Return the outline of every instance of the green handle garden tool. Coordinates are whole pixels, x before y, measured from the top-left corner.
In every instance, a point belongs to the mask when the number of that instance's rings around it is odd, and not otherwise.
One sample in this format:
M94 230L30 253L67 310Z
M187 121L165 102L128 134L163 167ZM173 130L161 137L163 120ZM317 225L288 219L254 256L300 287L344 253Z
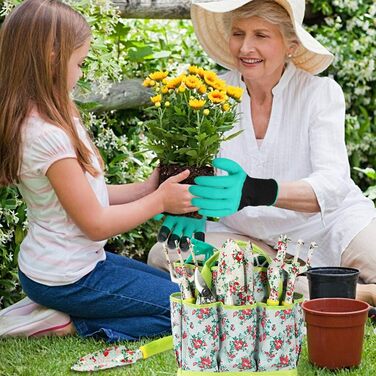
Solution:
M172 336L168 336L156 340L142 346L135 350L130 350L126 347L121 345L109 347L103 350L88 354L80 358L78 362L71 367L71 370L81 372L89 372L112 368L134 364L139 360L146 359L154 355L173 349L173 343Z

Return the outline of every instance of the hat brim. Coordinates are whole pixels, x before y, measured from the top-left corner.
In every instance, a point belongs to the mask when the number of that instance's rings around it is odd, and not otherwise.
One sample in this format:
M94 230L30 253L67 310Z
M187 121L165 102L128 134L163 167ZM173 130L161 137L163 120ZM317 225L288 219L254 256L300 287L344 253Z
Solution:
M253 0L224 0L205 3L192 3L191 10L191 17L195 32L198 39L203 48L212 59L222 66L228 69L236 69L236 65L230 52L223 19L224 13L230 12ZM308 33L296 19L288 1L282 0L275 0L286 9L290 16L296 34L300 42L300 45L292 58L293 63L299 68L304 70L312 74L317 74L325 70L332 62L334 58L333 54Z

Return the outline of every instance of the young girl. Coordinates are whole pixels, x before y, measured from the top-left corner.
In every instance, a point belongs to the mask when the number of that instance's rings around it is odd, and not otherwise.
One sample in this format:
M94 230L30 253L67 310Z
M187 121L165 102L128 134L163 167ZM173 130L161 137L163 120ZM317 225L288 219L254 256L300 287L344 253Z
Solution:
M64 327L64 333L78 332L81 336L101 336L110 341L137 339L142 336L160 335L170 331L169 295L179 289L169 279L168 274L127 258L105 252L103 248L107 238L132 229L161 212L180 214L198 210L191 205L192 196L188 191L189 185L178 184L190 174L188 170L169 179L157 189L158 171L154 171L147 181L128 185L106 186L103 174L103 161L80 122L78 111L70 97L70 93L81 76L81 67L90 47L90 30L85 18L58 0L26 0L7 17L2 25L0 39L0 185L16 184L28 207L29 231L21 246L19 257L19 276L23 289L30 299L38 304L69 315L72 321L69 325L51 322L43 324L43 315L33 321L39 321L38 332L49 333L50 328Z

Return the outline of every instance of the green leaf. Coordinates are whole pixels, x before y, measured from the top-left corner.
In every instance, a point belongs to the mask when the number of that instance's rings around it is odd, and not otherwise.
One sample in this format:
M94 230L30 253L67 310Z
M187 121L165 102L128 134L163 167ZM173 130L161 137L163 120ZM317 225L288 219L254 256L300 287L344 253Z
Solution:
M20 226L17 226L15 232L15 242L17 245L21 244L25 236L25 232L23 230Z
M14 199L8 199L6 200L5 201L4 206L6 209L10 209L13 210L17 208L17 201Z
M238 131L224 138L224 141L227 141L232 139L236 137L243 132L243 130L239 130L241 131Z
M146 57L152 58L153 52L153 48L152 50L151 46L145 46L135 49L137 48L132 48L128 50L128 59L133 62L142 62Z
M376 181L376 171L372 168L367 168L363 169L356 167L354 167L354 170L356 170L364 174L371 179Z
M190 150L186 152L186 154L195 158L197 157L197 151L195 150Z

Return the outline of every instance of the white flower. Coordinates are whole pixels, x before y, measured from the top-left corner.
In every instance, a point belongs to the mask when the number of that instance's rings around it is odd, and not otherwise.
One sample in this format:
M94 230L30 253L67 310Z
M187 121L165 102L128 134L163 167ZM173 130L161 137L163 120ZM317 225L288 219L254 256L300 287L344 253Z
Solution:
M15 5L14 1L8 0L4 0L1 7L0 12L0 16L5 16L10 13L12 9L13 9Z

